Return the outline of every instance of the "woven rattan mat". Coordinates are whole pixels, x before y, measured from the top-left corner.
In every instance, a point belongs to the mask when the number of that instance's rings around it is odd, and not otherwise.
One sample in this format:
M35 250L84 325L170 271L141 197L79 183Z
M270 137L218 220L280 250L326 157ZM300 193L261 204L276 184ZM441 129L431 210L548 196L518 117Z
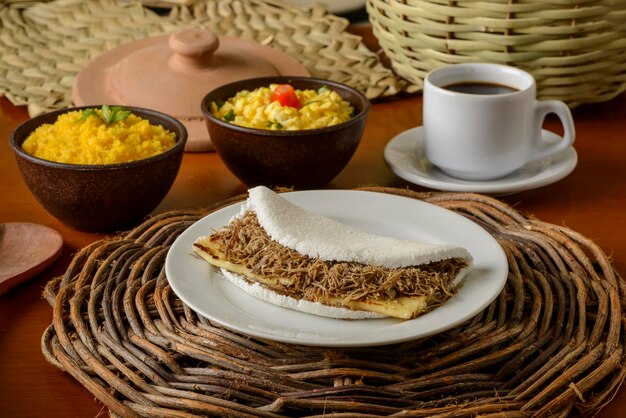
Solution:
M496 199L475 194L419 193L401 189L367 188L374 191L397 194L439 205L468 217L492 233L506 252L510 268L507 284L499 297L483 312L456 329L428 338L391 346L343 349L296 346L251 338L214 326L184 305L170 289L162 266L169 246L182 231L210 211L174 211L154 217L124 236L94 243L78 252L65 274L47 284L44 295L53 308L53 321L42 337L42 351L49 362L72 375L110 409L112 416L246 416L443 417L497 416L501 417L590 415L609 402L626 375L624 364L626 283L612 267L606 255L592 241L569 229L526 217Z
M249 39L278 49L301 61L313 76L345 83L362 91L371 99L394 95L411 88L380 62L379 57L361 42L361 38L347 32L348 20L327 13L321 5L303 10L274 0L198 0L173 6L164 13L159 13L136 1L112 0L61 0L42 2L14 1L0 3L0 95L5 95L14 105L27 105L31 116L49 110L70 106L73 80L82 67L102 52L133 40L156 36L191 27L209 29L218 34Z

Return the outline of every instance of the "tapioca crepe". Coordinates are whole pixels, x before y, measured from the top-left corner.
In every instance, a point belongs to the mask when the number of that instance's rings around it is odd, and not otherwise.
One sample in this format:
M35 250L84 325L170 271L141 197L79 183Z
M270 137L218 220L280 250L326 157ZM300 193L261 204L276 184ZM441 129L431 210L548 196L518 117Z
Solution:
M227 225L207 236L201 237L193 244L195 252L212 265L220 268L229 281L255 297L280 306L328 317L355 319L390 317L412 319L442 304L456 293L472 264L472 257L466 249L458 246L415 242L372 234L332 219L315 214L297 206L265 187L261 186L249 190L249 198L242 206L241 210Z

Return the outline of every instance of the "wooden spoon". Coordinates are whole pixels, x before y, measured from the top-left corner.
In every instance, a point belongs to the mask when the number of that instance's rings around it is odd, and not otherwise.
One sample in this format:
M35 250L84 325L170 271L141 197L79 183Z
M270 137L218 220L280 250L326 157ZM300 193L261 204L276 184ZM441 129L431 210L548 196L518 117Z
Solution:
M55 230L39 224L15 222L0 224L0 295L1 295L20 283L43 271L60 256L63 242L62 236Z

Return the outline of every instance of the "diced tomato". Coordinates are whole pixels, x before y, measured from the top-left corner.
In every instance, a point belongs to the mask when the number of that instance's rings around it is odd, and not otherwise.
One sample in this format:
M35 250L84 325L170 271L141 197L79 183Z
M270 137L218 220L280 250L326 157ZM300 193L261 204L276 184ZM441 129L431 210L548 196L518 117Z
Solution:
M297 109L301 106L298 98L293 87L288 84L281 84L276 87L271 97L272 101L277 101L283 106L293 107Z

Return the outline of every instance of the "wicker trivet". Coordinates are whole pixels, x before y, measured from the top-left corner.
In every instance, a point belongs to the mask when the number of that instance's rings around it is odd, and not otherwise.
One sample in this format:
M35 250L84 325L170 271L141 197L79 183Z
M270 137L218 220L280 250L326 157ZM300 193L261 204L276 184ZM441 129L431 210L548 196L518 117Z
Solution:
M14 105L27 105L31 116L46 111L70 106L72 85L75 75L89 62L104 51L134 40L161 35L185 28L208 28L217 34L249 39L282 51L301 61L313 76L345 83L362 91L371 99L395 95L412 89L382 63L378 56L364 45L359 37L347 32L348 20L327 13L321 6L305 9L293 7L279 1L265 0L199 0L173 7L164 14L157 13L135 0L57 0L48 2L16 1L0 4L0 96L5 95Z
M183 304L170 289L162 267L169 246L182 231L210 211L173 211L150 219L124 236L95 243L79 251L64 275L48 283L44 295L53 308L53 324L43 333L42 351L49 362L72 375L110 409L112 416L312 416L369 417L389 416L416 417L454 417L487 416L498 417L591 415L612 399L626 375L624 363L626 283L612 267L606 255L590 240L567 228L528 218L496 199L474 194L419 193L401 189L367 188L373 191L397 194L433 203L467 216L491 232L506 251L510 269L507 285L499 297L483 312L456 329L428 338L391 346L343 349L296 346L251 338L212 325Z

